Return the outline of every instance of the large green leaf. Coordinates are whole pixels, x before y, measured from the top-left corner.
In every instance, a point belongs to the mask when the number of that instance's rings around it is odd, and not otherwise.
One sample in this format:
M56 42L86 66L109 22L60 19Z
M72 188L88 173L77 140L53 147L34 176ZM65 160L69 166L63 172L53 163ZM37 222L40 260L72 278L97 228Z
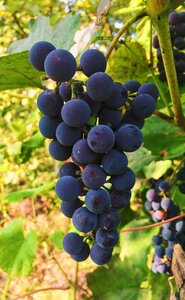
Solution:
M181 156L184 153L185 149L185 135L183 131L179 128L172 124L170 124L155 116L152 116L146 120L145 125L142 131L144 135L144 145L147 149L151 150L153 155L155 155L163 157L161 152L165 151L164 159L170 159Z
M21 157L22 162L28 161L30 157L32 152L36 149L40 148L44 143L44 138L41 134L40 132L37 132L31 136L27 141L23 142L22 146Z
M48 191L52 189L56 183L54 180L53 182L47 183L41 186L34 188L27 189L23 190L19 190L5 195L4 198L6 200L9 202L17 202L27 197L32 197L42 193Z
M22 220L16 219L10 224L2 230L0 232L0 266L2 270L6 272L12 276L23 276L27 275L31 272L32 268L32 264L35 258L37 246L37 237L36 233L32 230L25 238L24 236Z
M8 52L11 53L20 52L25 50L29 50L33 44L37 42L42 40L50 42L57 48L63 48L69 50L73 46L74 42L74 36L76 32L80 25L80 19L79 15L73 15L69 14L69 15L65 17L60 21L53 27L50 26L50 18L43 16L38 17L35 22L31 29L29 36L27 38L16 41L12 43L8 49Z
M0 58L0 91L9 89L13 89L29 87L36 87L43 88L40 77L45 73L41 72L40 72L35 69L30 65L29 60L28 51L26 51L19 53L5 56Z
M137 173L143 169L143 167L144 167L153 161L158 157L156 156L151 154L151 151L148 150L143 147L140 148L140 149L136 151L131 153L127 153L127 154L129 161L129 167L130 167L135 171L133 172Z

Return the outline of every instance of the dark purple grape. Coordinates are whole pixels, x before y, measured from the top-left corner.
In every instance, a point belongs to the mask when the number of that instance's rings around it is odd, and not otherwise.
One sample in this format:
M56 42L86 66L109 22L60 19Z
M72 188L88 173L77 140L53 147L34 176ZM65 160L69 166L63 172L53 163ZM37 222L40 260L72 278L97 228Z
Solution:
M77 230L78 230L81 232L87 233L95 229L97 225L97 216L91 212L86 208L84 207L79 207L74 213L72 217L73 224Z
M104 230L100 228L99 228L96 233L96 241L99 246L106 249L111 249L118 243L119 237L118 233L116 229L113 229L109 231Z
M110 108L115 109L119 108L125 105L126 102L128 98L128 93L126 88L121 84L117 82L114 82L113 85L113 91L110 97L104 104Z
M156 103L153 97L147 94L141 94L134 98L134 99L131 106L132 112L135 116L136 118L140 119L144 119L152 115L155 110L156 104Z
M86 139L79 139L74 145L72 149L72 158L76 160L79 163L77 164L84 165L89 164L94 162L97 156L98 155L89 148L89 147Z
M167 241L170 240L171 240L172 236L173 236L173 232L169 229L163 229L162 231L162 235L163 239Z
M131 124L136 126L141 129L144 127L144 119L138 119L133 115L131 111L129 111L123 116L122 120L122 124Z
M88 77L97 72L104 72L106 68L106 59L103 53L96 49L88 49L90 50L86 50L82 55L80 59L80 65L82 69L82 72Z
M99 189L95 190L89 190L86 195L85 199L85 203L88 210L95 214L100 214L104 212L109 207L110 203L110 196L108 192L103 189Z
M122 114L120 110L113 109L105 107L101 109L99 113L99 124L103 124L109 126L114 129L120 125L121 123L122 118Z
M61 177L58 181L57 181L55 189L57 196L62 200L68 202L72 202L76 200L77 198L81 193L81 188L80 184L78 180L72 176L67 176L69 175Z
M147 200L145 203L145 207L147 211L149 211L153 210L152 207L152 202L151 202Z
M68 83L64 83L63 81L59 87L59 93L62 97L65 102L69 101L71 99L72 95L72 91L71 87Z
M164 210L168 210L171 204L171 202L170 198L166 197L164 198L162 198L161 202L161 206Z
M98 189L105 183L106 179L106 174L102 168L99 165L95 164L88 164L84 169L82 173L82 179L85 185L89 188L94 189Z
M56 138L56 130L57 126L61 123L61 118L59 117L50 117L43 115L45 116L42 116L39 122L39 129L41 133L45 138L54 139Z
M81 262L87 259L90 253L90 249L88 244L84 242L83 241L83 246L79 253L74 255L71 255L72 259L78 262Z
M173 248L172 247L168 247L165 249L165 253L168 259L172 260L173 252Z
M84 202L83 202L78 198L76 199L75 200L70 202L62 201L60 208L61 208L61 211L66 217L71 218L72 218L73 214L75 211L76 210L83 205Z
M111 181L112 185L112 189L113 189L119 192L124 192L130 189L134 186L135 182L135 175L133 171L129 168L127 168L124 172L123 174L116 176L112 176Z
M153 39L153 43L152 43L154 48L157 49L160 47L159 44L159 42L158 35L156 34Z
M175 38L174 43L173 41L174 47L175 45L177 49L178 48L180 50L184 50L185 48L185 42L184 38L178 36L178 37Z
M131 152L136 151L142 144L143 140L143 136L141 130L136 126L131 124L128 124L121 126L116 133L116 143L117 147L120 151Z
M164 180L163 180L159 183L158 187L159 191L166 192L168 192L170 190L170 186L169 182L168 182Z
M179 220L181 221L176 221L175 228L177 232L178 232L182 230L183 230L183 229L185 226L185 224L183 220Z
M76 233L72 232L70 232L64 236L63 243L63 247L65 251L71 255L75 255L79 253L82 249L83 245L83 238Z
M99 215L98 216L98 226L102 229L106 230L110 230L117 227L120 222L120 214L118 210L113 208L108 208L105 212Z
M157 193L156 193L155 189L149 189L146 194L146 199L151 202L153 201L157 201L158 197Z
M62 49L56 49L49 53L46 58L44 62L44 67L45 71L49 77L53 80L57 82L65 82L70 80L74 75L77 69L76 61L74 57L69 51Z
M62 165L59 170L59 176L62 177L67 175L72 176L77 178L81 174L81 170L80 170L79 166L76 165L72 162L66 162L63 164Z
M156 246L160 245L162 242L162 237L159 235L154 235L152 238L152 243Z
M112 130L112 129L105 125L98 125L91 128L91 129L88 134L87 139L88 144L92 151L96 152L97 153L105 153L109 151L113 148L115 141L115 136L113 131Z
M42 92L41 92L37 99L37 105L40 111L45 115L52 117L60 116L60 113L63 106L63 98L58 94L57 94L51 90L46 90Z
M46 41L40 41L36 43L31 47L29 54L29 58L30 62L34 68L38 69L40 71L44 71L44 62L47 56L51 51L55 50L55 47L50 43Z
M174 11L170 13L168 18L171 25L175 25L180 21L180 17L178 13L175 11Z
M160 202L158 202L152 201L151 203L152 209L156 211L160 209L161 207L161 206Z
M126 82L122 85L128 90L128 92L132 94L133 93L137 92L141 85L138 81L134 80L130 80Z
M116 191L112 191L110 195L111 197L111 206L116 209L119 209L127 207L129 205L131 196L131 191L129 190L127 190L125 191L121 193L120 193Z
M119 175L125 171L123 170L126 170L128 163L128 159L126 155L120 151L115 149L113 149L111 150L103 156L102 160L102 164L103 168L107 174L112 175Z
M90 251L90 256L93 262L99 265L107 264L110 260L112 256L112 249L107 249L100 247L96 242L92 247Z
M157 86L151 83L146 83L142 85L141 85L139 89L138 90L138 95L143 94L147 94L151 96L153 96L151 97L155 100L157 100L159 96L159 92L157 87L155 87Z
M181 22L185 23L185 12L179 12L178 14L180 19L180 23Z
M81 100L82 100L88 104L91 110L91 115L95 114L100 110L101 104L100 102L95 101L92 99L90 97L87 92L84 92L82 96L81 95Z
M155 246L154 250L155 248L155 255L161 258L164 256L165 252L164 248L161 246L157 246L159 245Z
M71 154L71 149L72 151L71 147L64 146L61 144L56 140L52 140L49 146L49 152L52 157L56 160L63 161L69 158Z

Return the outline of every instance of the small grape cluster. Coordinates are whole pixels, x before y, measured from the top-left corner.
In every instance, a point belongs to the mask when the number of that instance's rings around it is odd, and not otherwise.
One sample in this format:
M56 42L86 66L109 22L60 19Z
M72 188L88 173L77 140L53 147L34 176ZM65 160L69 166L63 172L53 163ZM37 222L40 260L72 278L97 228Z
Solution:
M76 60L69 51L61 49L56 49L50 43L44 41L34 44L30 51L30 63L39 70L45 70L48 77L57 82L57 87L54 91L50 90L45 90L38 96L37 103L39 109L43 114L39 124L40 131L43 136L52 140L49 146L50 155L55 159L60 161L71 160L62 164L59 171L60 178L56 185L56 194L62 200L61 209L64 215L72 219L74 227L84 235L73 232L68 233L63 240L63 248L75 261L83 261L90 255L91 259L98 265L106 264L111 259L113 248L118 243L119 235L116 228L120 222L120 214L119 209L124 208L129 204L131 196L131 190L135 183L135 174L128 166L128 158L124 152L132 152L137 150L141 145L143 141L141 130L144 124L144 119L148 117L154 112L158 95L158 91L155 85L148 83L142 85L133 79L123 84L114 82L110 76L105 73L106 65L105 56L99 51L95 49L89 49L81 55L79 69L88 77L85 90L83 82L71 80L77 69ZM90 250L89 244L93 244Z
M179 189L179 191L183 194L185 194L185 166L181 168L180 169L177 173L176 177Z
M178 243L178 236L182 234L184 235L185 229L185 220L174 220L174 221L163 224L160 228L158 235L153 235L152 242L154 246L154 256L152 264L152 271L155 273L165 273L168 275L172 274L171 270L171 266L173 253L173 248L176 243ZM170 198L170 186L169 182L163 179L156 180L152 179L150 181L151 187L146 194L146 198L145 207L151 215L154 222L158 222L178 216L180 212L179 207L173 203L173 202Z
M182 51L185 50L185 12L178 12L174 11L169 14L169 18L170 30L172 44L173 48L173 52L178 81L179 83L180 84L185 82L185 53ZM157 49L157 57L158 61L157 65L159 72L159 77L161 81L166 81L166 76L163 63L161 50L159 44L158 36L156 35L155 34L153 41L153 47Z

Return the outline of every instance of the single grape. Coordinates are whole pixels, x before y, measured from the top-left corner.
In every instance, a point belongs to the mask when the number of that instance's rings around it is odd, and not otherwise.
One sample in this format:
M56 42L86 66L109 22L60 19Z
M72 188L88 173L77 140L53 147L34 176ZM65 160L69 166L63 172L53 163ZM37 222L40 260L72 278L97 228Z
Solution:
M55 50L55 47L50 43L46 41L40 41L36 43L31 47L29 54L29 58L30 62L34 68L38 69L40 71L44 71L44 62L47 56L51 51Z
M173 234L172 230L168 229L163 229L162 231L162 235L163 239L167 241L171 239L173 235Z
M59 176L62 177L67 175L72 176L77 178L81 173L81 171L79 167L79 166L76 165L72 162L67 162L63 163L59 170Z
M71 255L75 255L79 253L82 249L83 245L83 238L76 233L72 232L71 232L67 234L66 234L63 239L63 247L65 251Z
M59 87L59 93L62 97L65 102L69 101L71 99L72 95L72 90L71 86L67 83L63 82Z
M57 82L64 82L68 81L73 77L75 73L77 68L76 61L74 57L69 51L62 49L56 49L49 53L46 58L44 62L44 67L45 71L49 77L53 80Z
M63 106L63 101L62 97L51 90L46 90L42 92L41 92L37 99L37 105L39 109L43 114L48 116L51 117L60 116L60 113Z
M180 17L178 13L175 11L174 11L170 13L168 18L171 25L175 25L180 21Z
M172 247L168 247L165 249L165 253L168 258L168 259L172 260L173 252L173 248Z
M160 182L158 186L159 191L166 192L170 190L170 186L169 182L168 182L164 180L160 181Z
M72 151L72 155L77 162L81 165L85 165L94 162L97 156L98 155L89 148L89 147L86 139L79 139L74 145Z
M177 33L177 36L184 37L185 37L185 23L180 23L176 24L175 28Z
M103 53L96 49L88 49L90 50L86 50L82 55L80 59L80 65L82 69L82 72L88 77L97 72L104 72L106 68L106 59Z
M180 50L184 50L185 48L185 41L183 37L178 37L180 36L176 37L174 41L173 42L174 46Z
M101 247L96 243L92 246L92 247L90 251L90 256L93 262L99 265L103 265L108 263L110 260L112 256L112 249L105 249Z
M71 147L64 146L61 144L56 140L52 140L49 146L49 152L52 157L56 160L62 161L67 159L69 158L71 154L71 149L72 151Z
M125 105L125 104L128 99L128 93L126 88L121 84L117 82L114 82L113 85L113 91L110 97L104 104L110 108L115 109L117 109Z
M74 213L72 217L73 224L77 230L78 230L81 232L87 233L95 229L97 225L97 216L91 212L85 207L79 207Z
M96 241L99 246L106 249L111 249L118 243L119 237L118 233L116 229L113 229L109 231L106 231L100 228L99 228L96 233Z
M129 168L127 168L124 172L123 174L116 176L112 176L111 181L112 185L112 189L114 189L119 192L125 192L125 191L130 189L134 186L135 182L135 175L133 171Z
M134 80L130 80L126 82L122 85L128 90L128 92L132 94L133 93L137 92L141 85L138 81Z
M140 94L136 97L135 97L131 105L132 112L135 116L136 118L140 119L144 119L152 115L155 110L156 103L153 97L147 94Z
M131 196L131 191L129 190L125 190L125 191L121 193L116 191L112 191L110 195L111 197L111 206L116 209L119 209L127 207L129 205Z
M162 264L157 265L157 272L162 273L160 274L165 273L166 269L166 265L164 263L160 263Z
M162 242L162 237L159 235L154 235L152 238L152 243L156 246L160 245Z
M63 122L59 124L56 130L56 137L59 142L60 143L65 146L73 146L81 137L81 129L77 127L71 127L66 124Z
M152 202L151 202L147 200L146 202L145 200L145 209L150 212L152 209Z
M87 259L90 253L90 249L88 244L84 242L83 241L83 246L79 253L74 255L71 255L72 259L73 259L78 262L81 262Z
M161 206L164 210L168 210L171 204L171 199L167 197L163 198L162 198L161 202Z
M159 245L155 246L154 251L156 256L160 257L161 258L164 256L165 252L164 248L161 246L157 246Z
M98 215L98 224L100 228L106 230L110 230L116 228L120 222L120 214L118 210L113 208L109 208L103 213Z
M185 224L183 220L179 220L181 221L176 221L175 228L177 232L178 232L182 230L183 230L183 229L185 226Z
M151 96L153 96L151 97L155 100L157 100L159 96L159 92L157 87L155 87L157 86L151 83L146 83L142 85L141 85L139 89L138 90L138 95L143 94L147 94Z
M180 12L178 13L179 17L179 21L185 23L185 12Z
M92 151L96 152L97 153L105 153L109 151L113 148L115 141L115 136L113 131L112 130L112 129L105 125L98 125L91 128L91 129L88 134L87 138L87 142Z
M110 97L113 91L113 81L111 77L107 74L102 72L96 72L90 76L87 82L87 92L91 98L95 101L99 101L99 102L108 100Z
M153 201L157 201L158 197L156 192L155 189L149 189L146 194L146 199L151 202Z
M112 175L119 175L123 173L126 169L128 164L128 159L126 155L120 151L115 149L113 149L111 150L103 156L102 160L102 164L103 168L107 174Z
M103 124L109 126L114 129L120 125L122 120L122 114L120 110L112 109L104 107L104 108L101 109L98 116L99 116L99 124Z
M43 115L45 116L42 116L39 122L39 129L41 133L45 138L54 139L56 138L56 130L57 126L61 123L61 118L59 117L50 117Z
M80 99L73 99L71 100L70 100L64 105L62 109L61 114L63 120L68 126L75 127L80 127L86 124L90 118L91 112L90 108L87 103Z
M95 214L99 214L103 213L109 206L110 204L110 196L108 192L103 189L99 189L95 190L89 190L86 195L85 199L85 203L88 210Z
M57 195L60 199L64 201L69 202L75 201L78 196L79 196L81 192L81 188L79 183L77 179L71 176L67 175L62 177L57 181L55 190Z
M116 133L116 143L117 147L120 151L131 152L136 151L142 144L143 140L143 136L141 130L136 126L131 124L128 124L121 126Z
M155 210L156 211L160 209L161 207L161 203L159 202L153 201L152 200L151 205L154 211Z
M98 189L105 183L106 179L106 174L102 168L99 165L95 164L88 164L84 169L82 173L82 179L85 185L89 188L94 189Z
M76 210L83 205L83 202L78 198L73 201L67 202L66 201L62 201L60 208L62 213L67 217L70 218L72 218L73 214L75 211Z

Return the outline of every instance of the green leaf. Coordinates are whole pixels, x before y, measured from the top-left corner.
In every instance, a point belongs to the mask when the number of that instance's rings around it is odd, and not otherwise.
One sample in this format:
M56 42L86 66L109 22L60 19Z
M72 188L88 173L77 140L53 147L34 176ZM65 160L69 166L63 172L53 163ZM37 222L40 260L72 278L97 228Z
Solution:
M30 65L29 60L28 51L26 51L19 53L6 56L0 58L0 91L9 89L13 89L29 87L34 87L43 88L40 78L45 73L41 72L40 72L35 69Z
M180 193L178 185L173 184L172 187L171 193L171 197L173 201L180 209L180 210L184 210L185 208L185 194Z
M152 154L155 155L163 157L161 152L165 151L167 153L163 156L165 160L175 158L180 156L184 153L185 137L184 133L180 128L166 122L156 116L152 116L145 121L145 125L143 129L142 130L144 137L144 147L150 150L151 150Z
M48 191L52 189L56 183L55 181L53 182L47 183L41 186L34 188L27 189L23 190L19 190L5 195L4 198L6 200L9 202L17 202L27 197L33 197L42 193Z
M44 143L44 138L41 134L40 132L36 132L30 139L24 142L23 141L22 147L21 158L23 162L27 161L30 157L32 152L36 149L42 147Z
M55 231L47 238L52 241L58 249L63 249L62 244L62 240L64 236L64 232L63 234L61 231Z
M2 230L0 232L0 265L1 269L11 275L12 277L17 276L25 276L29 274L32 270L32 264L35 258L37 246L37 237L36 233L32 230L25 238L24 236L22 220L16 219L10 224Z
M167 160L163 161L158 161L156 162L154 161L149 164L150 165L146 164L146 165L143 169L144 173L146 178L153 178L157 180L158 179L163 175L165 174L167 170L171 167L172 163L171 160Z
M29 50L33 44L37 42L42 40L47 41L53 44L57 48L62 48L68 50L74 45L74 36L76 32L80 25L80 19L79 15L73 15L69 14L69 15L65 17L60 21L53 27L50 26L50 18L43 16L38 17L35 22L31 28L29 36L27 38L16 41L12 43L8 49L8 52L11 53L20 52L25 50Z
M169 299L170 295L170 290L168 281L168 277L164 274L155 274L152 272L150 272L149 277L149 282L151 286L152 296L152 300L158 300L165 299Z
M143 167L147 165L151 162L157 158L157 156L151 154L151 151L148 150L143 147L142 147L136 151L131 153L127 153L127 156L129 160L129 167L132 168L135 173L137 173L143 169Z

